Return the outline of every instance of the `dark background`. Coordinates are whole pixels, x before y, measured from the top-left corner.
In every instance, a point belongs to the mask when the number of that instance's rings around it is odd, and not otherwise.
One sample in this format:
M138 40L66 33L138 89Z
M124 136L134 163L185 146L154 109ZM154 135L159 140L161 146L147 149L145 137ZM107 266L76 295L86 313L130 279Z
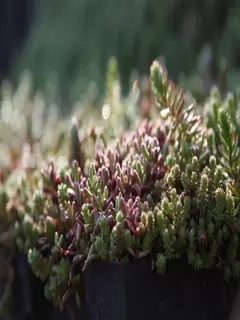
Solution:
M160 56L164 58L171 77L176 81L184 81L194 76L206 77L210 83L217 81L220 67L223 61L228 66L228 82L231 89L239 82L240 54L240 0L101 0L0 0L0 78L1 82L6 76L16 85L23 70L28 69L32 72L35 87L44 90L46 83L53 82L58 89L58 95L62 96L69 102L76 100L86 89L91 80L95 81L101 91L104 87L105 72L108 59L113 55L118 58L123 88L128 88L128 80L133 70L137 70L142 74L147 73L152 60Z
M9 71L12 59L20 53L27 38L29 28L31 27L31 23L34 21L34 17L36 8L37 1L33 0L32 1L26 0L0 0L0 44L1 42L0 51L0 79L2 80L6 77L10 77Z

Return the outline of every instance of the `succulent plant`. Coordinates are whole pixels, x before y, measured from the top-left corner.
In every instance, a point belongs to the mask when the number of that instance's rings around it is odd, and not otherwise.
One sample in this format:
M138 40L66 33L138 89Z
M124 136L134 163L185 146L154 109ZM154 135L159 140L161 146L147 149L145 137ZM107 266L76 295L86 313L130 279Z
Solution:
M173 242L181 235L176 233L176 220L188 246L183 247L183 252L187 253L189 262L197 268L219 268L224 269L227 280L231 275L239 277L239 258L238 254L239 220L239 142L237 112L237 105L233 95L229 94L224 103L221 99L219 92L216 88L212 90L212 95L206 106L208 111L206 119L201 116L195 116L196 112L192 105L186 107L186 98L181 90L177 89L172 82L168 80L166 73L156 61L151 68L152 84L162 115L167 121L168 142L173 149L168 149L167 162L170 169L166 175L167 185L172 188L166 199L162 199L161 210L173 210L176 219L167 229L168 233L173 234ZM163 266L167 257L171 258L174 246L171 242L171 251L159 256L158 267ZM181 206L186 220L182 229L176 212L181 212ZM185 204L189 210L184 214ZM176 253L179 254L181 248L177 247ZM179 245L182 241L177 241L174 245ZM173 192L175 198L171 197Z
M236 197L240 199L240 149L239 113L239 99L238 95L235 96L229 92L224 101L222 101L218 90L215 86L212 90L211 95L206 104L207 111L209 116L207 124L208 128L209 128L208 141L209 148L214 155L219 159L219 163L225 168L229 178L229 186Z
M202 115L197 115L193 104L188 104L187 97L168 78L166 72L156 60L151 67L151 82L156 104L160 109L159 121L144 120L136 123L134 129L118 133L115 141L112 137L104 138L104 133L94 128L82 139L76 121L72 121L69 162L63 164L53 161L44 169L31 172L26 171L16 189L12 202L18 214L19 224L15 224L17 231L17 244L28 256L28 260L36 276L40 278L45 285L45 295L63 309L71 296L75 296L77 304L80 306L83 275L89 263L95 259L99 259L117 263L122 263L146 256L151 255L158 272L164 272L168 260L184 257L195 269L208 268L224 270L227 279L232 276L238 277L240 272L239 251L239 224L238 167L238 140L235 127L227 110L217 110L218 117L218 125L206 125ZM93 152L90 157L90 141L92 141ZM216 143L217 136L220 142Z
M99 258L118 262L130 258L142 256L150 252L151 248L151 243L144 228L139 228L141 220L140 201L148 201L150 208L154 203L155 199L159 199L162 186L161 182L164 177L166 168L161 153L160 143L164 142L164 135L159 133L159 140L154 136L150 136L138 130L131 141L125 141L122 146L123 154L109 148L96 154L95 165L91 164L86 175L75 159L68 170L64 169L57 171L52 162L47 170L42 170L41 177L27 176L28 180L22 180L17 196L21 203L16 203L22 226L18 238L18 245L28 253L29 262L35 273L43 281L47 281L46 288L46 295L54 300L57 305L61 305L70 291L77 290L80 280L80 275L74 276L75 267L79 262L84 270L92 259ZM141 234L139 243L135 243L134 238ZM147 131L151 132L149 126Z
M168 173L166 177L169 188L168 192L157 207L156 214L156 222L157 228L160 232L161 254L157 257L157 268L164 268L164 261L168 259L176 258L187 254L188 262L197 269L202 268L219 268L225 271L226 280L231 276L239 277L240 273L239 246L239 225L240 219L238 202L228 185L228 176L222 166L218 165L215 157L211 156L208 164L202 171L197 157L193 157L192 162L187 165L183 172L178 165L174 165Z
M155 95L155 101L160 110L160 116L163 121L167 137L167 141L166 145L167 149L164 153L168 156L170 163L177 162L182 168L190 161L193 156L198 156L206 157L206 142L205 137L206 131L202 124L202 117L196 114L195 104L192 101L190 104L182 89L177 88L173 81L169 80L166 70L162 67L158 61L154 61L151 67L150 72L153 91Z

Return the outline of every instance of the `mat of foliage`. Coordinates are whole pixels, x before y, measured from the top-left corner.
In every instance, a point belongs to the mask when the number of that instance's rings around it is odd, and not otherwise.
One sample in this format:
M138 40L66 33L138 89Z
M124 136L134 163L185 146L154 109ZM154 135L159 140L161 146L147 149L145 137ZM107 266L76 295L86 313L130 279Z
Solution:
M154 96L153 103L160 109L159 121L142 121L132 129L118 134L115 140L106 140L100 134L101 145L98 139L93 139L95 146L94 156L86 161L85 153L89 147L82 148L76 121L72 123L71 140L72 151L69 163L62 164L54 160L40 170L25 171L11 198L11 209L17 211L19 224L15 224L18 247L26 253L33 271L45 284L45 295L57 305L64 308L70 296L74 295L79 306L82 276L91 260L100 259L115 263L123 263L149 255L152 259L155 270L163 274L169 260L187 257L188 263L197 270L202 268L223 270L227 281L231 277L239 277L240 268L239 255L239 236L240 228L239 205L240 193L239 176L240 172L239 151L239 123L236 111L238 98L230 94L222 101L219 93L215 88L206 103L206 112L201 116L193 104L189 102L183 91L175 86L159 63L154 60L150 72L151 85Z

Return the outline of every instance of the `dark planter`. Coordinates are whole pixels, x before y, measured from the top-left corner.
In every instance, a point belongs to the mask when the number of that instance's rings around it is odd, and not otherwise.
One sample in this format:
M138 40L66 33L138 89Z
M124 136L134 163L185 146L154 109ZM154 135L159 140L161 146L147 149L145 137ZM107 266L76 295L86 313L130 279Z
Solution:
M4 303L4 314L1 313L0 320L11 319L17 320L26 319L27 313L27 300L25 299L24 290L26 290L28 286L27 282L23 278L25 273L22 268L20 263L21 257L19 254L14 254L11 261L11 266L13 269L13 281L10 285L11 287L9 292L10 296L6 297L8 299ZM7 289L7 281L3 279L0 283L0 298L2 302L3 297L7 292L5 291L9 289L9 286ZM6 273L10 270L5 270Z
M0 280L0 301L2 301L2 299L5 293L6 283L6 281L2 280ZM5 314L5 311L3 315L2 313L0 316L0 320L10 320L11 318L10 319L10 314Z
M221 272L203 270L196 272L185 263L181 261L175 261L168 263L166 272L163 276L152 271L152 263L150 258L140 259L125 265L112 264L101 261L95 261L90 264L84 274L84 284L86 295L86 306L90 320L124 320L133 319L144 320L149 319L178 320L227 320L227 316L225 290L223 275Z
M74 300L70 301L70 305L63 311L53 306L51 302L45 298L44 293L44 285L33 273L28 263L27 258L23 253L17 253L14 257L13 262L14 270L13 295L14 307L14 311L10 319L6 318L0 320L69 320L73 320L73 316L78 315L76 316L82 320L88 320L86 313L86 307L84 302L81 309L77 308L76 304Z
M51 304L44 296L44 287L41 281L34 276L28 263L27 258L24 254L17 253L14 258L13 264L15 272L14 273L13 291L14 309L15 309L14 316L14 320L43 320L41 319L48 320L51 308Z
M44 298L43 284L33 276L25 258L22 256L18 261L18 284L15 280L15 292L18 287L18 300L15 296L16 305L19 315L16 319L70 320L74 319L89 320L124 320L133 319L144 320L148 319L179 320L228 320L228 307L223 276L222 272L203 270L196 272L184 261L173 261L167 265L167 270L163 276L152 271L152 262L150 257L133 261L127 264L114 264L98 260L91 263L83 274L84 286L84 294L82 308L78 309L74 301L70 301L67 310L61 311Z
M227 284L226 282L226 290L227 308L227 313L229 318L232 313L232 312L239 313L239 308L236 308L236 305L238 305L237 301L236 301L239 289L239 281L235 279L231 279ZM240 314L238 314L238 318L240 319Z
M207 270L194 271L189 265L183 261L173 261L167 265L167 269L165 274L161 275L154 273L150 276L149 287L148 306L151 310L149 316L154 318L156 315L160 318L166 319L191 320L191 319L198 320L204 319L213 320L227 320L225 291L224 282L224 278L222 272Z
M87 304L83 303L80 309L77 306L74 299L72 299L68 305L63 311L59 309L52 306L49 318L49 320L71 320L76 319L86 320L90 320L89 315L88 317L86 305Z

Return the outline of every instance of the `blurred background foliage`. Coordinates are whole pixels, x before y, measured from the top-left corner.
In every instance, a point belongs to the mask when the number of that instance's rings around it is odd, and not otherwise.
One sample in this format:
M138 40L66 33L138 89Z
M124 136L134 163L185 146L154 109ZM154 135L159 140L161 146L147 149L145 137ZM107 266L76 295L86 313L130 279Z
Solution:
M220 80L219 69L228 67L228 83L232 89L240 77L240 11L239 0L140 0L43 0L37 2L35 17L21 51L15 55L11 65L10 77L16 83L22 71L27 68L32 72L35 87L47 91L52 98L61 97L62 105L68 105L79 98L89 85L90 81L97 83L98 93L102 93L105 87L105 77L107 64L109 57L116 56L118 60L122 87L125 94L129 86L129 78L133 70L138 70L140 75L148 73L149 66L153 59L160 57L164 60L171 77L186 87L192 86L193 90L200 87L204 92L214 83Z

